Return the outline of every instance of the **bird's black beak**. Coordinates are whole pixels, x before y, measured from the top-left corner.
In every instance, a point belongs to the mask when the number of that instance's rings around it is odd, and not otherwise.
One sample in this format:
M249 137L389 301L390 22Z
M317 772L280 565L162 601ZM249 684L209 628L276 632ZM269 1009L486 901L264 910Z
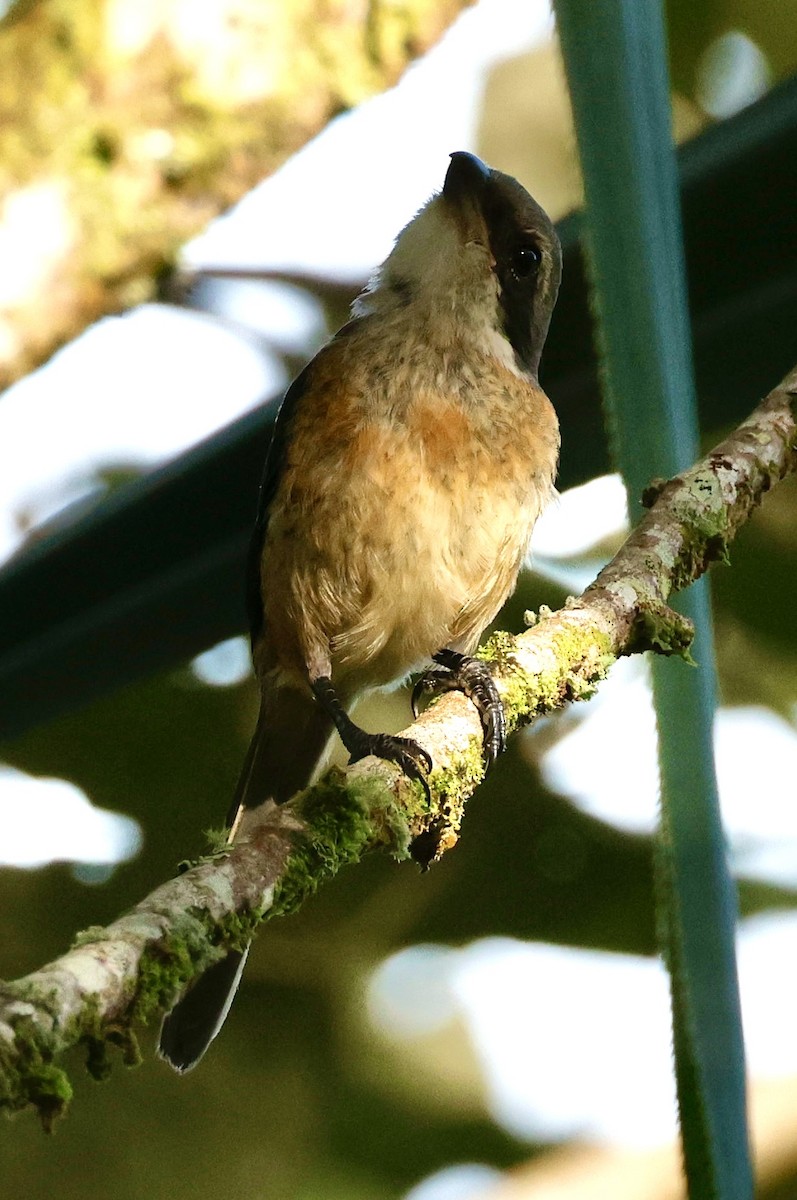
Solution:
M491 170L476 156L470 153L461 151L450 154L451 162L446 175L443 187L443 197L460 208L465 202L474 200L478 203L492 174Z

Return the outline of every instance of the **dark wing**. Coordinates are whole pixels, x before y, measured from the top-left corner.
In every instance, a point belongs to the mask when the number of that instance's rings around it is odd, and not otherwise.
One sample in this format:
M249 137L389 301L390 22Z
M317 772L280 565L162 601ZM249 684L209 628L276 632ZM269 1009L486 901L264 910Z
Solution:
M272 432L259 492L257 516L248 550L246 570L246 604L252 646L262 632L263 610L260 573L262 552L269 520L270 507L276 493L285 463L293 418L302 396L307 392L312 361L300 373L289 387L281 403Z
M263 606L261 592L261 560L268 524L271 504L276 494L285 464L294 415L304 396L308 393L314 362L328 347L324 347L299 374L288 389L279 408L267 454L260 489L256 522L249 545L246 570L246 604L252 646L263 631ZM346 337L367 318L355 318L344 325L335 335L328 346Z

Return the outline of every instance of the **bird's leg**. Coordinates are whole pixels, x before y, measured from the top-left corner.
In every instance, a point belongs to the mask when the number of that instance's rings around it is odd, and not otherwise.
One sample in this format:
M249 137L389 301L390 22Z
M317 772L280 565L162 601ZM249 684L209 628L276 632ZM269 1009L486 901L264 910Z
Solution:
M333 721L344 745L350 754L350 762L354 763L369 755L374 755L397 764L408 777L420 782L428 798L430 794L427 776L433 765L431 757L422 747L412 740L385 733L368 733L352 721L340 700L330 678L326 676L319 676L311 682L313 693Z
M483 732L483 755L488 770L505 747L506 737L506 719L503 705L488 664L481 660L450 649L442 649L432 656L442 669L431 669L423 674L414 686L411 699L413 712L417 718L417 702L422 692L460 690L475 704L480 716Z

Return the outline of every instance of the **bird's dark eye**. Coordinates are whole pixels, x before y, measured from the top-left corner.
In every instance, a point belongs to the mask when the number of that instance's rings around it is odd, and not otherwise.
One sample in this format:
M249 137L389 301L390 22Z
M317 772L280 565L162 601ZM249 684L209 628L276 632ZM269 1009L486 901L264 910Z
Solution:
M530 242L521 244L513 251L510 262L510 268L513 275L518 280L527 278L535 273L541 264L542 256L541 249L535 244Z

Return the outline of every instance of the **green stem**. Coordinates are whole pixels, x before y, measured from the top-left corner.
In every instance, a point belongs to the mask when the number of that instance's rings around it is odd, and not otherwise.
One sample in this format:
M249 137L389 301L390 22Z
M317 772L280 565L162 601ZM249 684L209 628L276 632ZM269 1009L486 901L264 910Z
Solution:
M658 0L556 0L555 6L575 116L587 198L587 240L605 377L607 406L616 457L628 488L633 522L642 491L651 478L674 475L696 457L697 427L675 157L672 145L665 33ZM714 672L708 588L701 583L684 598L681 609L695 621L697 671L671 660L654 663L654 689L658 716L662 819L658 880L663 948L671 972L676 1069L687 1175L691 1197L749 1200L753 1186L747 1140L744 1058L734 950L735 901L724 852L712 751Z

